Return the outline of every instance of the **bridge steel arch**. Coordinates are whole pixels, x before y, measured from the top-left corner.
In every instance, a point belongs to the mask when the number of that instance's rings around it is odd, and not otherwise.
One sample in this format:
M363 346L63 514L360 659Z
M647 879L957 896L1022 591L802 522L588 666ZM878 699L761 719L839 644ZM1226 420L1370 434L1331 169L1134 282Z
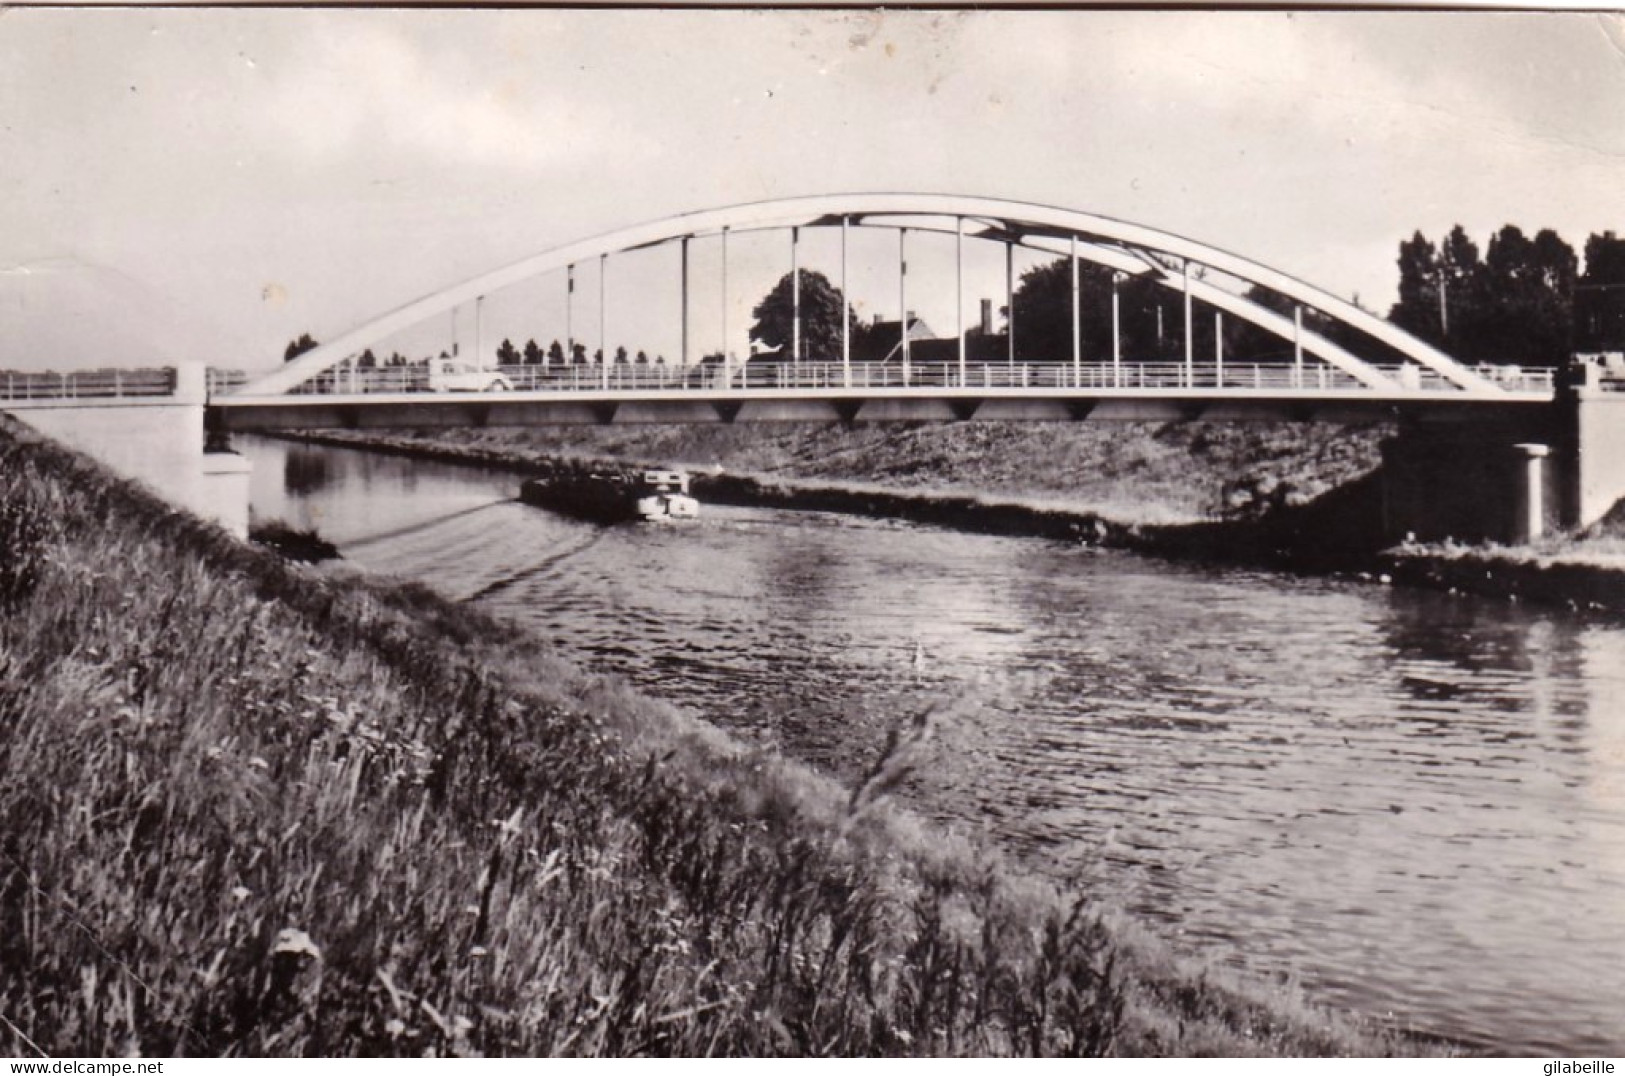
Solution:
M964 236L1005 242L1061 256L1076 256L1132 276L1143 277L1238 316L1286 340L1300 340L1303 350L1347 372L1372 389L1394 389L1393 380L1370 363L1266 307L1193 276L1190 267L1202 266L1279 294L1369 335L1473 397L1504 396L1506 390L1389 322L1300 279L1234 253L1150 227L1082 211L987 197L935 194L871 193L809 196L742 204L684 214L630 227L551 249L401 306L302 355L277 370L240 388L234 395L265 396L285 393L390 335L509 286L592 259L697 237L805 227L852 225L954 233L965 223L981 228Z

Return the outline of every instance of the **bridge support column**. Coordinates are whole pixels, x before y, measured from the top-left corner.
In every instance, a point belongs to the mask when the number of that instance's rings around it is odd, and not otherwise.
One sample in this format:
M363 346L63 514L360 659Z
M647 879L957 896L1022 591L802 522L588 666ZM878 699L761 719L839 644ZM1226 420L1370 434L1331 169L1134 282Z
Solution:
M1521 442L1513 447L1522 454L1523 474L1518 490L1520 507L1513 537L1516 542L1526 544L1542 537L1546 531L1547 505L1545 473L1547 459L1550 455L1549 445Z
M1014 366L1016 349L1015 342L1015 321L1014 298L1015 285L1014 264L1014 254L1015 244L1008 241L1005 245L1006 261L1006 294L1007 363Z
M1070 293L1073 381L1073 388L1081 388L1081 337L1080 288L1078 248L1078 238L1075 234L1070 237Z
M1121 274L1114 270L1111 279L1111 323L1113 387L1122 387L1121 352L1121 327L1119 290Z
M964 217L956 217L956 324L958 371L958 386L965 386L967 377L967 329L964 316Z
M802 362L801 329L801 284L799 251L800 227L791 228L792 291L793 327L791 356L793 364Z
M1293 380L1292 384L1294 388L1302 388L1303 370L1303 312L1301 304L1294 304L1293 368Z

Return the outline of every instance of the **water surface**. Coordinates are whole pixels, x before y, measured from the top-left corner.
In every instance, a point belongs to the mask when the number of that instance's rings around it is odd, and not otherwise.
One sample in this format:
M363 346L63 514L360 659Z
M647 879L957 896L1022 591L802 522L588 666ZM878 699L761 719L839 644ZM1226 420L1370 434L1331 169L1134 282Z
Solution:
M1101 882L1176 945L1260 977L1295 976L1317 997L1496 1051L1622 1052L1625 1035L1625 629L1569 614L1460 596L1184 565L1030 539L974 535L834 515L711 507L691 526L597 528L514 502L517 479L475 469L250 439L257 513L317 528L360 566L411 577L525 623L570 656L852 782L874 760L890 728L939 705L930 761L904 792L914 809L947 825L986 834L1039 871Z

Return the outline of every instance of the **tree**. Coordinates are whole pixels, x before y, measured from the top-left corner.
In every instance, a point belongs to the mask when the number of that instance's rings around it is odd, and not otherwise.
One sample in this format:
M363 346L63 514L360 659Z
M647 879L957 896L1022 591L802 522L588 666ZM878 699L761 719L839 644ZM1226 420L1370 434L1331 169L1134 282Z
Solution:
M1480 335L1485 303L1484 271L1477 247L1458 223L1440 245L1438 262L1440 317L1440 344L1447 347L1454 338L1461 342L1457 345L1470 348L1476 336Z
M1409 241L1401 241L1398 263L1400 274L1399 299L1389 312L1390 321L1436 347L1459 354L1469 354L1480 347L1484 333L1483 318L1486 302L1484 272L1477 247L1458 223L1437 247L1418 230Z
M545 361L544 353L533 338L527 341L523 350L523 364L528 365L542 365Z
M1435 249L1419 232L1400 246L1399 300L1391 310L1389 320L1463 361L1554 366L1564 362L1574 346L1574 308L1578 263L1574 250L1551 229L1543 229L1531 238L1510 223L1493 235L1481 262L1477 247L1458 224Z
M851 320L854 341L862 330L842 292L819 271L804 269L800 273L801 359L826 361L841 356L843 311ZM753 309L754 322L750 331L750 338L765 348L778 351L786 358L791 358L795 324L794 273L786 273Z
M1584 249L1585 272L1576 285L1574 316L1576 349L1591 351L1625 351L1625 242L1612 231L1589 235Z
M635 361L638 366L648 366L650 361L646 351L640 349L636 355Z
M301 355L314 349L319 346L317 341L307 332L302 334L297 338L289 343L285 349L285 362L290 362Z
M1399 271L1398 300L1390 310L1389 320L1412 334L1435 343L1440 342L1439 261L1437 248L1418 230L1410 240L1400 241L1398 264Z
M614 361L616 365L627 365L629 362L629 354L626 346L618 346L614 355Z
M499 366L507 366L518 365L520 361L520 353L508 338L504 338L496 350L496 358Z
M361 354L357 360L356 365L357 369L375 369L378 365L378 361L372 350L368 348Z
M565 361L565 356L563 348L559 340L555 339L551 343L547 351L547 359L549 364L556 365L563 365Z
M1071 325L1071 270L1068 258L1057 260L1029 268L1022 273L1010 307L1002 311L1006 322L1004 333L1008 333L1012 310L1017 328L1017 358L1023 361L1057 361L1071 356L1073 335ZM1080 312L1079 327L1086 322Z
M589 360L586 348L584 344L577 343L573 345L572 363L576 365L587 365Z
M1062 258L1024 270L1013 297L1016 359L1025 362L1066 362L1072 357L1073 342L1070 258ZM1115 286L1118 295L1119 353L1126 362L1180 361L1184 353L1183 301L1176 292L1147 274L1120 278ZM1112 353L1112 302L1114 270L1091 263L1079 262L1079 350L1085 362L1109 361ZM1193 353L1204 357L1213 354L1212 310L1198 301L1192 307Z
M1564 363L1571 351L1573 293L1578 275L1578 261L1573 249L1552 230L1544 228L1531 240L1516 226L1506 225L1491 239L1485 257L1482 280L1482 300L1473 315L1470 357L1485 361L1556 367Z

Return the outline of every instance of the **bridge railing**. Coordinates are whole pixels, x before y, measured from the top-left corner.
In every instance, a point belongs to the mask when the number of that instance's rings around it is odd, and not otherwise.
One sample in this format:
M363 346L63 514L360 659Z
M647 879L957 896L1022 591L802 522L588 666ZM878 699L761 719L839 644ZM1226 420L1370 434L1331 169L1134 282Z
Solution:
M501 374L500 388L523 392L612 392L760 390L914 389L918 388L1158 391L1236 390L1243 392L1317 392L1370 390L1362 381L1339 369L1320 363L1232 363L1126 362L974 363L961 368L957 362L909 363L784 362L759 360L725 365L718 363L683 366L661 364L561 365L515 365L490 368L493 382ZM450 390L436 387L423 366L360 368L337 367L323 372L292 390L297 394L342 395L421 393ZM1436 373L1413 365L1379 368L1406 393L1458 395L1461 390ZM1500 368L1486 378L1513 394L1551 394L1552 371Z
M176 392L176 371L170 368L150 369L103 369L60 372L36 371L7 371L0 374L0 399L15 401L69 399L98 399L170 396Z
M206 370L206 386L209 396L225 395L239 388L251 379L247 372L242 370L210 367Z

